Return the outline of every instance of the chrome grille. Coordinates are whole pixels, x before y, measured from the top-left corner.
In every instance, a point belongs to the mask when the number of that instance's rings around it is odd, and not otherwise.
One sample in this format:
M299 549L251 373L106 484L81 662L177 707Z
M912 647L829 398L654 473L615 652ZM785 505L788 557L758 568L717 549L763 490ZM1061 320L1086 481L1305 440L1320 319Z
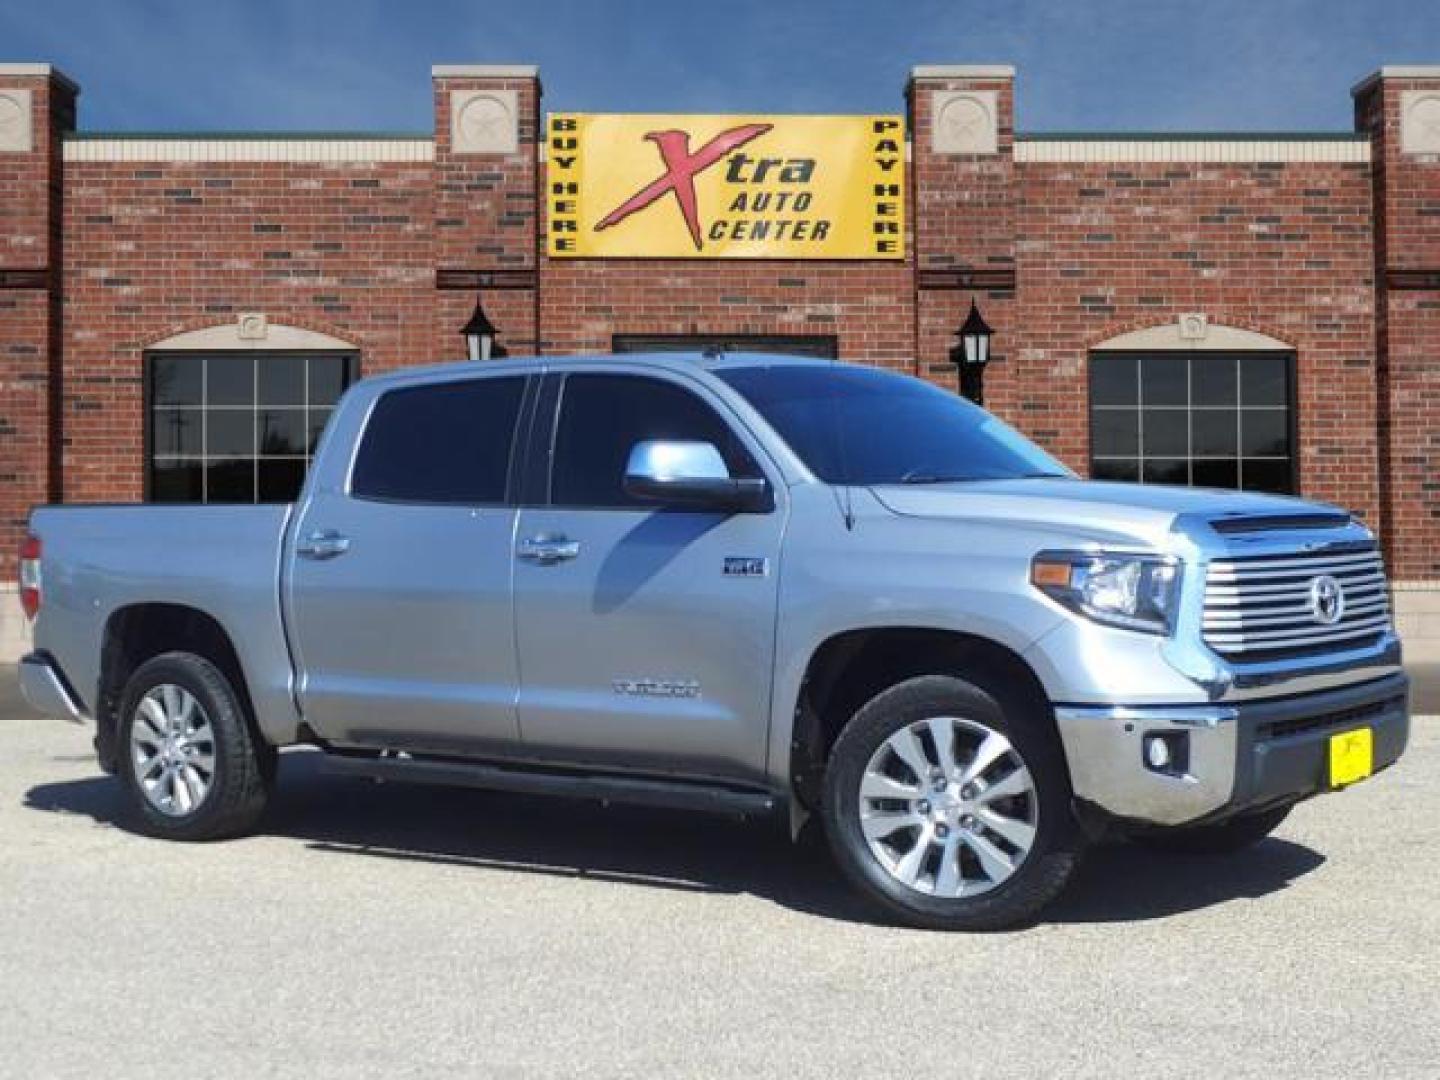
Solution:
M1380 553L1371 546L1360 549L1215 560L1210 565L1206 581L1203 633L1207 645L1223 655L1256 658L1262 655L1319 652L1358 645L1386 630L1390 617L1386 583ZM1319 618L1312 603L1312 582L1327 575L1339 584L1344 607L1338 620L1328 625Z

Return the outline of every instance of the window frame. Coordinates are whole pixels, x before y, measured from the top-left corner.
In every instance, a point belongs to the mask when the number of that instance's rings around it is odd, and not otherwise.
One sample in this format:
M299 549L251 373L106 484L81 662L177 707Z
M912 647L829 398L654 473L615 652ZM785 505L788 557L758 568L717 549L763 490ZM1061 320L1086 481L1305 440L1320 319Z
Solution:
M1094 360L1101 357L1134 357L1138 362L1148 357L1184 358L1191 363L1208 358L1232 357L1242 366L1247 358L1283 359L1286 373L1286 430L1288 445L1288 492L1277 493L1251 488L1218 489L1251 494L1278 494L1282 496L1301 497L1301 484L1298 401L1299 397L1297 351L1292 349L1115 349L1098 348L1088 350L1085 374L1087 435L1087 479L1095 479L1096 445ZM1187 451L1183 458L1187 463L1187 474L1193 476L1193 414L1196 410L1191 401L1191 381L1187 367L1187 402L1183 410L1187 418ZM1140 480L1115 482L1132 482L1144 487L1143 464L1146 459L1142 443L1135 458L1140 467ZM1237 401L1230 411L1238 414L1246 411ZM1246 456L1237 452L1237 468L1243 469L1242 463ZM1136 412L1144 412L1144 405L1137 399ZM1106 460L1118 460L1121 456L1105 455ZM1187 482L1186 487L1194 487L1193 482ZM1121 407L1100 406L1117 410ZM1203 456L1199 460L1212 460Z
M529 431L532 423L540 376L519 371L510 370L468 374L458 377L403 383L380 392L365 406L365 415L359 425L346 468L342 493L345 498L358 502L390 506L488 509L517 507L524 474ZM463 501L400 499L382 496L358 494L355 490L355 476L360 460L360 453L381 402L390 394L446 388L473 382L490 382L505 379L522 380L521 392L509 445L504 492L500 501Z
M644 353L693 352L697 353L717 349L723 352L768 352L783 355L839 360L837 334L672 334L659 333L655 334L612 334L611 352L618 355ZM799 348L807 345L813 348Z
M556 502L553 493L558 439L567 386L572 377L603 376L662 383L688 394L713 413L745 452L775 497L769 510L753 512L764 514L773 513L780 508L779 493L785 486L776 482L774 466L757 438L731 411L724 401L703 384L660 370L639 372L629 369L597 365L593 368L570 368L548 371L543 388L536 389L537 408L526 444L526 456L520 506L528 508L582 512L643 513L656 512L714 514L713 510L666 507L658 503L629 505L586 505Z
M258 477L256 499L248 503L232 502L211 502L203 498L196 502L156 503L154 497L155 432L154 367L156 360L176 359L198 362L214 358L245 356L257 361L262 358L289 357L308 361L312 358L335 357L346 361L346 381L342 395L364 378L360 349L333 348L329 349L174 349L159 348L142 350L142 502L146 505L203 506L286 506L286 502L263 502L258 499ZM305 474L298 497L303 491L316 455L307 452ZM256 464L268 458L257 450L250 457ZM293 455L269 455L270 460L296 460ZM201 452L197 457L202 463L208 461L202 437ZM261 410L257 401L251 408L252 422ZM339 398L327 408L333 418L339 403ZM172 458L195 459L198 455L164 455ZM202 401L196 411L209 412L211 407ZM308 400L304 408L308 418L310 408Z

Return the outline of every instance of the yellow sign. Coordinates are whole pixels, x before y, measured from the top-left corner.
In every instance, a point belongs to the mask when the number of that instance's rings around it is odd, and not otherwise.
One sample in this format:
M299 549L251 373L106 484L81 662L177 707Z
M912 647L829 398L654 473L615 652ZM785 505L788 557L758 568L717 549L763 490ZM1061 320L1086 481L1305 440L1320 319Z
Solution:
M1330 780L1332 787L1341 787L1369 777L1373 771L1373 732L1366 727L1330 736L1329 743Z
M548 250L551 257L762 258L787 259L904 259L904 128L901 116L713 116L552 114L547 125Z

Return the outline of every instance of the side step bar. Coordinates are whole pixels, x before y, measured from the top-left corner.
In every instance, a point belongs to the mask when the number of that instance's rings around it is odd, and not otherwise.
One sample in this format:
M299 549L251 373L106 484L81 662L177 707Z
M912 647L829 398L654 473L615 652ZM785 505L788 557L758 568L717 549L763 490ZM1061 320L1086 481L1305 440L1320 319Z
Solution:
M542 771L463 761L410 757L368 757L326 753L322 771L332 774L386 781L480 788L531 794L554 795L657 807L756 817L774 814L778 804L775 796L766 792L678 781L587 773Z

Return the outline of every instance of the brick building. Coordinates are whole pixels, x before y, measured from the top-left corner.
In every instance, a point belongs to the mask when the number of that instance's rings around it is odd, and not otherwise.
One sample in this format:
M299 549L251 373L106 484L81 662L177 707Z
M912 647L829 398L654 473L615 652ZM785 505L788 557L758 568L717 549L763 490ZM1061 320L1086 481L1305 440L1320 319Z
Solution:
M1338 503L1359 513L1384 536L1403 628L1413 647L1440 636L1439 554L1440 482L1430 478L1440 424L1440 67L1385 68L1354 87L1355 131L1297 135L1025 135L1014 130L1013 70L1001 66L915 67L907 88L906 244L904 260L557 259L545 256L545 141L538 73L531 67L435 67L433 134L107 134L77 129L77 84L46 64L0 64L0 576L11 578L27 508L39 502L284 498L301 479L312 433L349 378L462 354L459 332L479 298L510 355L749 341L895 367L954 385L949 349L973 299L995 330L985 403L1083 473L1116 478L1290 491ZM14 655L23 642L17 603L0 600L0 655Z

